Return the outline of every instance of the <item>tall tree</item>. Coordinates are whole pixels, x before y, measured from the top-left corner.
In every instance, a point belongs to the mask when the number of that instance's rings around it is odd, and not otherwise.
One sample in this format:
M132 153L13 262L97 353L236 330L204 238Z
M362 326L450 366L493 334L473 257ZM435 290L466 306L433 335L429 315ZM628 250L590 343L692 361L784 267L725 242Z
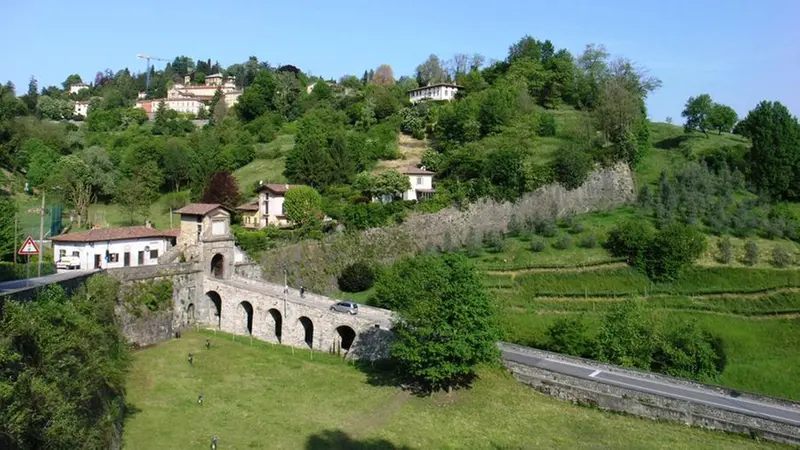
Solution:
M239 190L238 183L231 173L226 171L222 171L214 174L210 179L202 198L203 203L218 203L232 210L236 208L241 203L241 194Z
M391 358L397 362L400 376L411 378L424 390L450 389L469 382L474 376L477 364L496 361L500 355L495 342L500 336L494 307L475 269L465 256L457 254L427 254L398 261L377 283L375 298L378 305L395 310L399 317L394 327L395 338L391 347Z
M707 138L708 136L707 129L710 125L709 118L713 108L713 102L709 94L702 94L696 97L690 97L687 101L684 109L682 115L686 120L684 128L687 133L697 130L702 131Z
M28 87L28 93L21 98L25 103L30 113L35 113L37 108L39 94L38 89L38 82L35 77L31 76Z
M740 126L744 135L751 139L752 145L746 159L752 184L775 198L794 199L800 198L800 126L796 117L791 115L788 109L779 102L761 101L754 110L750 111Z
M124 176L116 183L114 200L123 210L127 214L128 224L134 224L138 215L145 216L149 215L150 206L157 196L158 192L157 188L160 184L160 179L156 179L156 174L161 174L155 161L149 161L138 167L136 167L131 173Z
M542 57L542 43L527 34L517 42L509 47L507 61L511 63L524 58L528 58L537 61L541 61Z
M63 90L68 91L71 85L83 82L79 74L70 74L65 80L62 84Z
M275 75L269 69L260 69L252 84L243 92L239 98L235 109L243 121L248 122L254 120L266 112L274 109L274 102L277 86Z
M712 107L711 111L708 117L708 122L711 127L717 130L719 135L723 132L730 132L736 124L738 120L738 116L735 110L729 106L715 103Z
M284 207L286 218L302 228L307 226L320 218L322 214L322 197L313 187L307 186L297 186L289 189L285 194Z
M166 180L172 187L175 191L179 191L185 184L188 180L190 176L190 158L189 151L183 140L177 139L171 139L166 142L163 160L163 167Z
M81 227L83 219L88 217L88 210L90 205L96 197L93 191L90 177L91 171L88 165L77 155L68 155L60 158L57 165L55 165L54 170L49 176L46 184L50 187L52 192L56 193L64 203L73 208L78 218L77 227Z
M447 81L447 73L443 67L441 62L438 56L432 53L427 59L416 68L416 77L420 86L425 86L438 83L442 83Z
M18 245L19 237L15 235L15 222L17 214L17 206L14 200L10 197L4 196L0 196L0 261L13 261L14 257L15 247Z
M379 85L390 85L394 84L395 80L394 76L393 71L390 65L386 64L382 64L375 70L374 74L371 78L371 83Z

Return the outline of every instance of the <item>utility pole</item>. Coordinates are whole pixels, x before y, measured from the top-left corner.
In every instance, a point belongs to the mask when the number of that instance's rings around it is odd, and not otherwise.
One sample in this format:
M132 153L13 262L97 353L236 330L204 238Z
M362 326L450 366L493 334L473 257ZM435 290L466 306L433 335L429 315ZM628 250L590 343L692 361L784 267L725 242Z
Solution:
M37 277L41 277L43 258L42 254L44 250L43 242L44 232L45 205L45 198L46 190L44 187L42 190L42 198L40 219L39 240L39 245L40 247L38 256L38 260Z
M18 214L19 213L15 212L14 223L14 252L13 256L15 265L17 263L18 253L17 255L18 247L19 236L18 231Z

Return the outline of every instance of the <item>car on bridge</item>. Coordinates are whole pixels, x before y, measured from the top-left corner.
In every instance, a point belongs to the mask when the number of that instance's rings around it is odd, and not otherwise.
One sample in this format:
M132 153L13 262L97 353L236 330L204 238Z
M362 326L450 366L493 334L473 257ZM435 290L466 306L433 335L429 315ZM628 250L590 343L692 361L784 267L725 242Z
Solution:
M345 301L343 302L339 302L331 306L330 309L331 311L347 313L354 315L358 314L358 307L357 303L350 301Z

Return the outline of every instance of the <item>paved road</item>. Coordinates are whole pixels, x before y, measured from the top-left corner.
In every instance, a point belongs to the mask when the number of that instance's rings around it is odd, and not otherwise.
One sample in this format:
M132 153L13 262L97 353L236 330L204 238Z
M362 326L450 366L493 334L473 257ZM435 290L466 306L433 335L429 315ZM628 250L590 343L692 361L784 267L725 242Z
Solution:
M0 294L11 291L50 284L67 280L96 272L96 270L81 271L76 270L44 276L37 278L32 278L25 280L17 280L4 282L0 283ZM35 266L30 269L35 273Z
M512 347L500 344L503 358L509 361L563 374L651 394L656 394L681 400L687 400L700 404L717 407L734 412L758 416L794 425L800 426L800 408L795 409L759 401L735 398L709 390L703 390L656 380L646 379L624 374L599 370L595 367L534 356L516 350Z

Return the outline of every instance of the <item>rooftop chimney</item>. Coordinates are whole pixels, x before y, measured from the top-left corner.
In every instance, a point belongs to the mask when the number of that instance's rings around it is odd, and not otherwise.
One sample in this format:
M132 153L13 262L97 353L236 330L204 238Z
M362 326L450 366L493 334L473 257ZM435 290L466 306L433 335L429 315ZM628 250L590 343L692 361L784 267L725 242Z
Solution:
M263 180L259 180L259 186L263 185Z
M147 219L145 225L146 228L152 228L151 220Z

